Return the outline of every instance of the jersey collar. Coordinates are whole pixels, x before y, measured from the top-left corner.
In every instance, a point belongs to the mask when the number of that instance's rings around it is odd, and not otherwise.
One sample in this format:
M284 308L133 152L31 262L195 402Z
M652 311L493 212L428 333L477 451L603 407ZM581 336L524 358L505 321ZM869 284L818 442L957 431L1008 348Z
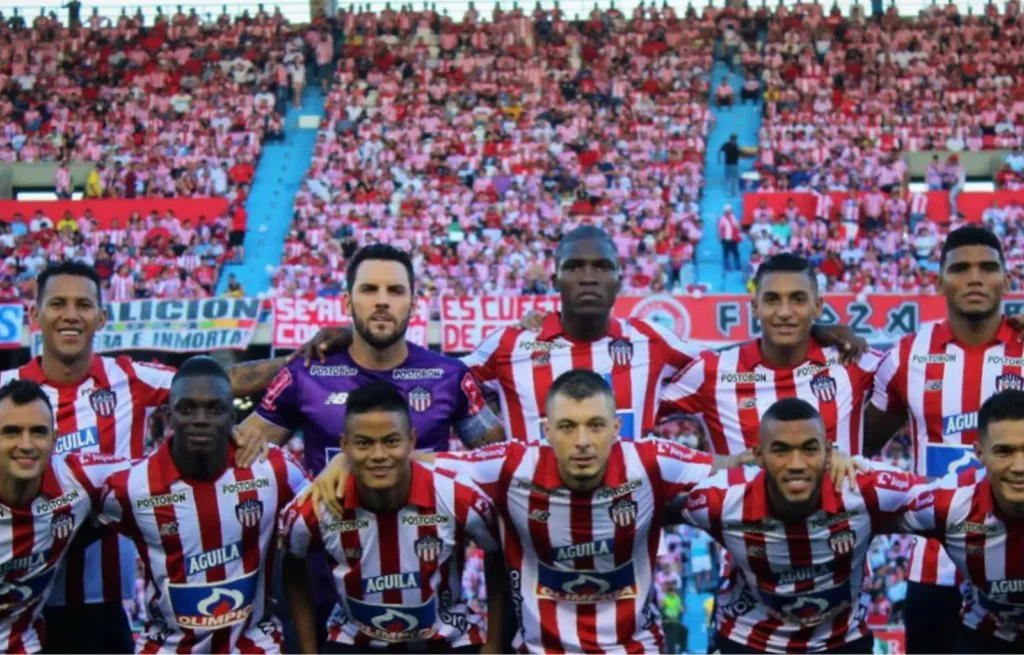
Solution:
M540 332L537 337L537 341L549 341L559 337L565 336L559 313L551 313L545 318ZM621 339L623 335L621 324L619 320L612 315L609 320L607 336L613 339Z
M534 479L535 483L545 488L550 489L568 488L563 481L559 472L557 458L553 449L549 446L542 446L540 450L537 466L537 473ZM620 486L627 481L627 473L622 448L621 441L616 441L610 451L602 486L613 488Z
M409 496L406 506L413 506L425 509L432 509L435 505L433 475L431 471L417 462L411 461L411 480ZM362 508L354 476L350 474L346 481L343 509L348 510L353 510Z
M167 489L174 482L180 480L187 483L200 482L185 479L178 469L171 454L172 437L165 442L152 456L156 461L156 470L152 473L155 477L154 484L155 488ZM226 468L211 480L202 482L208 482L220 478L226 470L234 467L237 448L233 441L229 441Z
M746 343L740 347L739 362L739 366L741 370L749 371L760 365L766 368L772 369L774 367L764 362L761 350L761 339L757 339ZM823 365L827 364L827 358L820 344L813 338L811 338L809 344L807 355L807 361ZM778 370L791 370L787 368Z
M773 518L770 511L767 486L767 475L766 471L761 471L748 485L743 517L743 522L755 522L762 521L768 518ZM827 514L834 514L838 512L839 504L834 491L833 482L830 474L826 472L821 482L820 509Z
M41 356L34 357L23 369L23 377L28 380L47 385L56 388L73 388L78 386L85 380L90 378L95 379L103 379L106 375L102 359L99 355L93 354L90 364L85 376L81 379L72 383L59 383L49 380L46 375L41 366Z
M948 320L941 320L933 329L933 340L940 346L945 346L952 342L959 342L953 333ZM993 342L1004 343L1013 343L1016 338L1016 334L1009 324L1004 315L994 337Z

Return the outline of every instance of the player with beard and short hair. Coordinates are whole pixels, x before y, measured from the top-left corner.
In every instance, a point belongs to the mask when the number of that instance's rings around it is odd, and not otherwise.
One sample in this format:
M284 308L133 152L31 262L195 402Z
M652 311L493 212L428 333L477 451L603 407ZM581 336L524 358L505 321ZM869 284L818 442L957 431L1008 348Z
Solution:
M303 431L305 468L316 474L333 454L340 452L338 435L345 419L348 394L369 383L384 382L399 390L407 400L419 450L447 451L452 431L469 449L504 439L501 424L486 403L482 391L467 366L459 361L407 342L405 337L415 299L415 281L410 254L386 244L373 244L358 251L350 261L346 272L349 302L354 328L350 344L308 368L298 359L283 368L267 390L260 405L240 426L241 433L258 432L270 442L282 444L298 429ZM317 630L324 630L334 603L335 591L320 551L309 554L310 576L316 586Z
M469 449L504 439L501 424L485 402L483 394L468 368L457 360L407 342L405 338L415 300L413 267L409 254L386 244L375 244L359 250L350 262L346 273L353 328L351 344L307 369L300 360L289 363L271 383L256 411L241 426L243 431L254 430L263 433L271 443L285 443L300 428L304 435L304 456L307 469L315 473L322 469L325 461L338 451L337 434L344 419L347 394L372 381L385 382L400 390L409 402L419 450L447 451L452 430Z
M939 291L946 299L947 319L925 324L914 334L905 337L884 356L877 370L871 402L866 415L864 454L869 457L880 451L893 434L909 422L915 472L933 478L979 466L973 452L978 438L978 411L986 399L1001 390L1024 388L1024 347L1015 331L1021 324L1003 314L1002 299L1010 288L1003 249L997 235L979 226L966 226L949 233L940 255ZM915 538L909 567L905 618L908 653L951 653L961 600L958 586L963 579L938 540Z

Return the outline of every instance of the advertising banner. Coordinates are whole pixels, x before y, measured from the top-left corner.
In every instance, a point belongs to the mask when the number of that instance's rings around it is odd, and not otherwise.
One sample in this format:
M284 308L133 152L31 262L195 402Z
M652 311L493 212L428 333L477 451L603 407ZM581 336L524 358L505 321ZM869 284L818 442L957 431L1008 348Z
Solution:
M905 636L904 629L900 626L873 627L875 642L874 653L878 653L886 655L902 655L906 653L905 644Z
M0 304L0 348L6 349L11 348L18 348L22 347L21 340L25 317L25 309L23 303L11 303L9 304Z
M106 303L108 319L104 328L96 333L94 340L94 351L99 352L146 350L186 353L219 350L245 350L249 346L260 317L262 300L257 299L211 298L196 300L142 300ZM42 352L42 333L33 325L31 336L31 351L34 356Z
M712 295L700 297L652 294L647 296L628 296L619 298L612 313L619 318L638 317L661 325L681 338L703 343L711 347L728 345L760 336L760 326L752 314L749 295ZM888 346L904 336L915 333L924 322L943 319L946 314L945 297L939 296L871 295L832 294L825 296L822 324L847 324L859 335L875 346ZM480 296L476 297L446 297L441 299L441 344L443 352L468 352L474 349L491 333L516 324L529 312L557 312L561 303L558 296ZM1004 298L1004 311L1009 315L1020 313L1024 308L1024 294Z
M167 210L171 210L179 220L191 220L194 225L201 216L211 219L228 214L228 202L226 198L213 197L209 198L156 198L134 199L98 199L88 200L26 201L0 200L0 221L9 222L13 220L15 212L20 212L26 224L32 219L36 211L40 210L56 225L68 209L76 220L84 214L86 209L90 209L101 229L110 229L112 218L117 218L121 228L126 228L133 213L138 212L144 218L155 210L162 218Z
M351 311L343 296L313 299L295 298L274 298L273 303L273 335L272 344L274 348L295 349L307 342L323 327L345 326L351 323ZM426 347L428 343L428 325L430 317L429 301L419 298L410 318L406 337L409 342Z

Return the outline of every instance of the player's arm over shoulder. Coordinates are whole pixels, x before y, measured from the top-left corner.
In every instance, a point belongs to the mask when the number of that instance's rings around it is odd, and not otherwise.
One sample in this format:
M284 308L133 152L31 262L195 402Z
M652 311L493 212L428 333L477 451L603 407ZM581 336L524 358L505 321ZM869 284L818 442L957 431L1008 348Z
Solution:
M677 414L692 415L698 415L703 413L704 409L702 394L709 368L713 358L718 356L714 353L705 353L695 359L675 375L663 386L657 414L661 420Z
M495 511L490 497L469 478L459 475L450 475L442 470L434 474L450 477L452 494L442 499L447 511L451 512L473 540L485 551L494 553L498 548L498 535Z
M493 444L472 451L437 453L434 458L434 468L469 479L492 498L496 492L501 472L507 461L519 459L524 454L525 446L518 442L504 442Z
M310 550L318 547L322 544L321 537L320 524L313 507L313 501L310 496L295 498L284 507L278 518L278 533L283 553L287 556L295 558L304 558ZM324 517L334 517L326 509L322 508Z
M652 345L662 350L667 364L675 372L683 369L704 352L705 348L696 343L681 338L661 324L646 319L630 318L630 323L635 326L639 325L642 330L653 332Z

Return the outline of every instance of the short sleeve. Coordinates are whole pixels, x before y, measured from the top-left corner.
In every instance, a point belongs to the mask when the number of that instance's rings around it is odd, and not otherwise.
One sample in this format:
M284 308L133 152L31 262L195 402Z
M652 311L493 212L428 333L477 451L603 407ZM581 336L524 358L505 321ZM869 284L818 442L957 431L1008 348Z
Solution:
M658 416L668 416L679 413L691 415L701 415L704 411L701 396L704 384L706 364L706 359L702 357L692 362L675 376L662 390L660 403L658 411Z
M956 473L929 482L915 485L907 492L905 504L900 510L895 522L895 531L915 534L944 541L950 514L959 493L967 493L967 509L971 507L970 498L974 486L960 489Z
M131 466L132 460L101 453L74 453L66 457L65 462L75 480L83 487L90 497L94 510L99 508L102 493L108 479L118 472L125 471Z
M130 471L121 471L111 476L103 486L98 506L95 511L97 522L116 530L120 530L124 522L127 504L127 482Z
M278 529L281 547L284 554L293 558L300 559L305 558L309 551L321 545L319 523L314 512L311 499L307 498L300 501L297 497L287 505L280 515L278 521Z
M155 363L134 362L125 358L118 358L118 363L130 366L134 374L131 381L132 400L148 408L159 407L167 403L172 380L176 372L174 368Z
M456 516L463 522L466 534L481 548L486 552L495 552L499 549L498 540L497 524L494 507L490 500L476 489L462 481L456 480L455 485Z
M688 495L682 511L682 519L684 523L708 532L715 538L719 537L720 527L725 494L729 486L729 471L721 471L693 487Z
M647 467L653 466L657 470L661 487L658 491L661 501L666 501L679 495L687 493L695 486L711 476L713 467L713 458L710 454L692 449L665 439L653 438L638 442L636 447Z
M871 398L871 405L883 412L897 412L905 409L906 405L897 373L899 366L901 344L898 344L885 353L875 375Z
M301 360L295 360L279 371L266 391L260 404L256 409L256 413L265 420L286 430L296 430L301 426L300 401L300 393L297 367L302 365Z
M502 339L507 330L503 329L494 332L487 336L474 351L461 358L461 362L468 367L478 381L486 387L496 392L500 386L498 378L496 362Z
M669 366L666 377L674 375L688 366L700 356L704 348L684 340L663 326L649 321L642 321L643 325L655 333L657 346L663 353L665 362Z

